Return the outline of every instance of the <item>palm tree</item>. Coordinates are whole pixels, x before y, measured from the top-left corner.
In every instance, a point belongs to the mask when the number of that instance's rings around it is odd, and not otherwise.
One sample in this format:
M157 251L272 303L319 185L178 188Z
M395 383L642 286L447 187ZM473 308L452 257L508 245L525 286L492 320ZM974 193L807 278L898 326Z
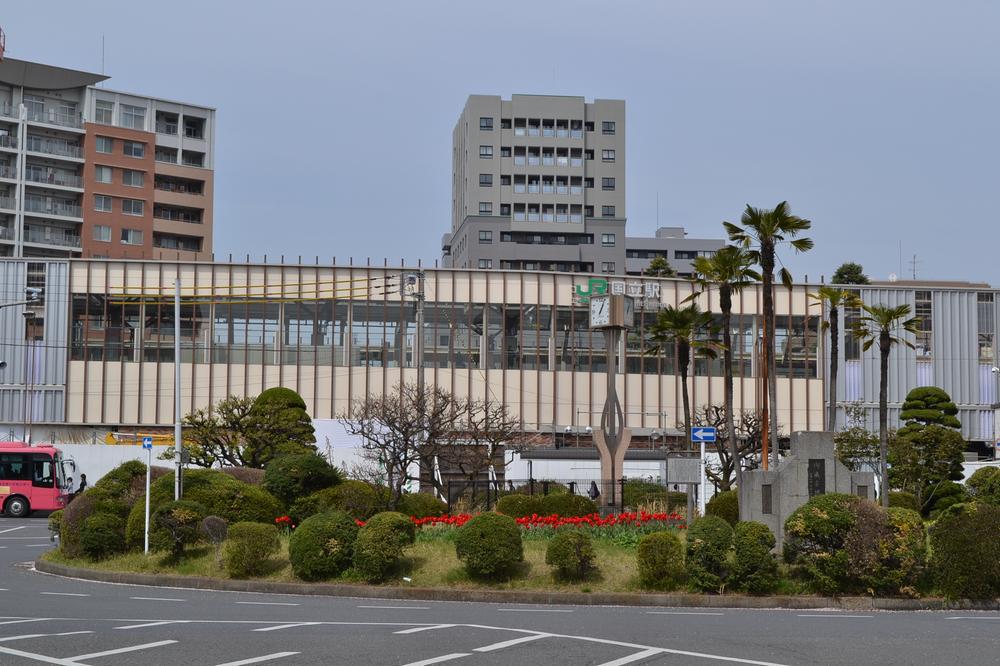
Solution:
M688 370L692 353L698 353L711 358L715 357L719 344L709 338L714 332L711 313L701 311L695 303L684 307L667 306L659 312L656 320L650 328L648 353L658 353L668 346L673 346L676 351L679 372L682 384L682 395L686 441L691 442L691 410L687 382Z
M702 289L709 289L713 284L718 286L721 313L723 338L722 343L724 366L724 415L729 446L735 469L737 486L741 485L742 477L742 469L738 452L733 404L734 382L732 332L731 322L732 314L732 298L749 286L760 280L760 275L753 269L754 257L741 247L727 246L717 251L712 257L700 256L693 261L694 280ZM700 292L695 292L690 298L696 298Z
M772 210L756 208L747 205L739 225L723 222L730 239L749 251L761 268L763 292L763 350L762 367L767 391L762 412L762 443L765 456L763 467L767 468L766 455L769 442L769 433L777 433L777 410L769 412L769 405L776 403L776 369L774 349L774 272L776 257L776 247L787 239L790 245L799 253L813 248L813 241L808 238L795 238L798 234L811 228L811 221L792 215L787 201L783 201ZM779 274L783 283L790 288L792 276L783 266ZM773 462L777 467L778 457L778 446L773 448Z
M855 292L840 287L828 286L822 286L815 294L809 294L809 297L815 299L820 306L826 305L829 317L822 324L824 330L830 330L830 364L828 378L829 386L827 431L836 432L837 398L837 385L839 365L839 345L840 341L839 322L839 313L841 308L856 308L861 306L861 301Z
M882 507L888 507L888 476L887 472L888 436L887 401L888 375L888 360L892 347L901 344L914 349L913 342L896 334L901 329L902 333L917 334L920 321L918 317L909 317L911 310L910 305L906 304L893 307L879 304L862 306L863 314L851 333L858 339L864 341L863 350L868 351L874 344L878 344L880 356L879 432L880 496Z

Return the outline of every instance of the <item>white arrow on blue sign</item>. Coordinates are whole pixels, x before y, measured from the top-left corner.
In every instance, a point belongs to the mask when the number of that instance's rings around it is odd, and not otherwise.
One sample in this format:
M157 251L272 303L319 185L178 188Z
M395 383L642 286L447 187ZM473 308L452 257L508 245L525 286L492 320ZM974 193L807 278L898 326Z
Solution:
M699 427L691 430L691 441L696 442L716 442L716 427Z
M142 438L142 448L147 449L151 449L153 445L153 438L148 436Z

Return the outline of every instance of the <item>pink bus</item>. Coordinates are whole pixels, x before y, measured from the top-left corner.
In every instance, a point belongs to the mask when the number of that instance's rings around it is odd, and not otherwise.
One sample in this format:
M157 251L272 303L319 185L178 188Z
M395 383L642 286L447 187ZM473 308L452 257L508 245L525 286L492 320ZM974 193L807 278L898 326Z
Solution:
M65 460L61 451L50 445L32 446L22 442L0 441L0 500L4 514L11 517L27 517L33 510L50 511L65 508L73 481L66 473L66 468L72 471L76 464L71 460Z

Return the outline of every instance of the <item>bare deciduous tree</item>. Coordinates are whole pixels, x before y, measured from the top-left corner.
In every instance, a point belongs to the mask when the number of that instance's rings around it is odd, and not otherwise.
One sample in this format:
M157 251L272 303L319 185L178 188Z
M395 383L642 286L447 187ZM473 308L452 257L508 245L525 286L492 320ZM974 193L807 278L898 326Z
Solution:
M721 405L705 405L696 411L694 421L698 427L708 426L717 428L717 439L713 445L720 461L716 464L706 465L706 477L719 486L720 491L733 489L737 477L736 466L729 444L725 407ZM762 445L762 423L760 414L752 411L744 411L736 413L735 428L737 451L742 469L749 469L756 466L755 457L760 453Z

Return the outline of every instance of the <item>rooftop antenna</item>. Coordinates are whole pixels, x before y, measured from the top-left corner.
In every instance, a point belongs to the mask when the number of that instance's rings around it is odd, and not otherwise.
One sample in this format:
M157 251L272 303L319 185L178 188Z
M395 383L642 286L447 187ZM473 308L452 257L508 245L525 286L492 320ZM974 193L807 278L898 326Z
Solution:
M917 279L917 266L919 262L915 253L909 263L911 270L912 279L915 280Z
M656 229L659 229L659 192L657 189L656 194Z
M5 48L5 34L0 27L0 61L2 61L4 56Z

